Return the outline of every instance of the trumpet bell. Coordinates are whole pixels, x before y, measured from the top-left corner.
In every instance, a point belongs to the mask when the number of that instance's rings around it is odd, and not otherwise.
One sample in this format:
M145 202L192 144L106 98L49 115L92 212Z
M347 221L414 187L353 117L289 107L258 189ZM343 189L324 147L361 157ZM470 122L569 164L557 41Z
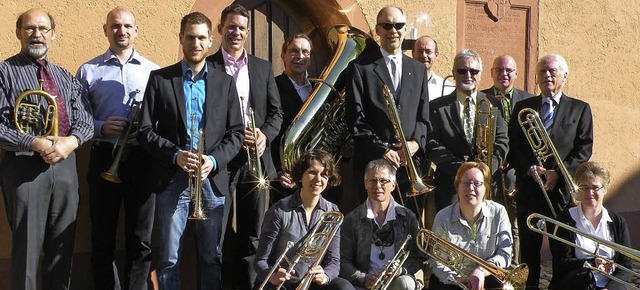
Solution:
M122 182L120 178L118 177L117 173L117 169L113 170L115 171L110 170L110 171L100 173L100 177L110 182L119 184L120 183Z

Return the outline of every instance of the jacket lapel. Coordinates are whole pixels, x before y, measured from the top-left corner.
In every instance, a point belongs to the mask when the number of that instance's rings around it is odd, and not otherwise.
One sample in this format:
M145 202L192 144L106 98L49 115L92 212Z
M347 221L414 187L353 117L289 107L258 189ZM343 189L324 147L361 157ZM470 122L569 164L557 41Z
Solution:
M174 91L175 100L181 117L183 122L184 128L187 128L187 121L188 119L186 115L185 99L183 85L183 75L181 66L180 62L175 65L176 72L172 80L172 84Z

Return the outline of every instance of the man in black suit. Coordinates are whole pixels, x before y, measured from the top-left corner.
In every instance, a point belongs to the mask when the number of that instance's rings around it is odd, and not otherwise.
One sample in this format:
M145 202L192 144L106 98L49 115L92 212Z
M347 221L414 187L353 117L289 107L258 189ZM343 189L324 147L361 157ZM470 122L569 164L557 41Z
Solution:
M435 177L436 187L434 196L437 210L440 210L456 201L457 197L453 182L458 169L465 160L476 160L477 156L476 141L477 130L476 109L483 99L488 99L494 107L493 112L495 119L495 130L492 159L492 175L496 172L499 166L505 158L508 150L507 125L499 111L501 106L498 100L481 92L477 89L482 73L482 61L479 55L473 50L465 49L456 54L452 71L456 84L456 91L448 95L435 100L430 104L431 136L429 143L429 157L436 165Z
M282 112L279 95L270 63L248 54L244 47L249 31L249 12L240 4L233 4L223 9L217 29L222 38L221 49L206 59L213 64L213 68L231 75L235 81L245 127L243 148L229 165L232 180L230 186L234 211L230 214L228 205L225 216L232 222L228 223L224 246L224 264L234 268L225 268L225 286L227 282L226 278L232 276L232 288L237 289L250 289L256 276L253 266L253 260L258 244L262 221L269 202L267 191L256 186L259 178L248 163L256 164L257 159L249 161L249 156L256 150L259 157L263 172L267 179L275 179L277 175L272 159L270 145L278 134L282 123ZM250 125L250 109L255 116L255 133ZM227 270L232 270L231 275L227 275Z
M417 167L423 167L429 116L428 92L425 66L402 53L401 45L406 32L406 17L400 8L393 6L384 6L377 15L376 33L380 38L380 49L370 49L351 62L341 76L346 79L346 97L347 123L353 128L354 148L354 173L356 180L364 180L364 168L369 161L382 158L387 159L397 168L406 164L402 148L399 148L382 93L382 87L385 83L392 92L396 103L402 129L407 140L408 150ZM403 193L408 189L408 180L405 170L398 170L398 181ZM367 195L362 183L359 189L359 200L363 203Z
M198 289L220 289L221 263L218 251L222 230L225 197L229 194L229 174L226 166L239 151L243 140L243 128L236 88L231 77L224 73L210 68L205 59L206 53L212 44L212 23L203 13L194 12L183 17L179 36L184 56L183 60L173 65L152 72L149 79L141 112L140 130L136 139L153 156L156 192L156 224L159 246L156 252L159 289L180 289L179 266L182 244L182 237L190 211L190 177L200 167L202 175L202 207L207 218L195 221L198 262ZM202 159L196 154L194 150L202 151ZM203 129L204 136L197 132Z
M593 143L593 128L591 108L586 102L571 98L562 93L562 89L566 81L568 73L568 66L565 59L559 55L551 54L541 58L536 65L536 81L542 94L516 103L514 114L509 123L510 150L508 160L516 171L516 186L517 218L520 235L521 262L529 265L529 274L527 282L527 289L534 289L538 287L540 270L540 248L542 244L542 236L528 229L526 219L532 213L540 213L548 216L552 216L551 210L544 197L541 189L533 177L533 170L541 176L545 188L557 213L569 202L570 196L565 188L566 184L553 157L550 157L540 166L518 122L516 113L525 108L530 108L540 113L540 117L558 153L560 159L572 175L578 165L587 161L591 158Z

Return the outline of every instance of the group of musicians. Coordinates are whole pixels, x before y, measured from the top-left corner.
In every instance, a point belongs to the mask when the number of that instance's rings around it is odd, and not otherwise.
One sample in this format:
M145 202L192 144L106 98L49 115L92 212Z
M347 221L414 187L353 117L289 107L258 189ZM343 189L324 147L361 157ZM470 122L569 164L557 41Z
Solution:
M336 204L322 196L326 189L340 184L339 168L333 156L320 148L303 153L288 173L282 171L280 141L315 86L307 74L314 45L305 34L293 34L282 46L281 57L286 71L275 78L271 64L249 54L244 47L250 28L248 10L234 3L223 10L216 28L223 42L216 53L207 56L213 44L214 25L203 13L195 12L183 16L178 33L184 59L162 69L133 48L138 29L133 12L120 6L108 12L103 29L110 48L80 66L75 76L50 61L46 55L57 34L53 16L40 9L31 9L18 16L15 33L21 44L21 51L0 64L0 147L3 151L0 172L7 216L12 232L12 289L69 289L78 202L78 178L74 150L92 139L88 174L92 244L91 261L94 289L147 289L153 257L159 289L179 289L182 251L186 224L194 218L197 289L274 289L281 283L285 289L294 289L303 281L315 289L418 289L422 284L414 275L428 261L431 274L428 289L490 289L503 287L494 269L515 266L512 260L528 265L527 289L539 288L541 235L528 229L527 218L534 213L551 216L582 231L627 247L630 243L625 220L602 206L610 180L606 167L589 161L593 145L593 126L590 105L562 93L569 71L564 57L551 54L536 62L536 82L542 94L534 96L513 87L518 73L515 60L506 54L495 59L490 72L495 86L480 92L478 86L483 74L481 57L469 48L456 53L452 70L454 85L432 70L439 54L436 40L424 35L416 41L411 58L401 51L406 31L406 15L398 6L385 6L377 13L375 31L380 43L369 41L366 49L341 73L348 126L353 130L353 173L358 192L359 205L343 218ZM631 266L631 259L572 232L560 232L566 239L593 250L598 256L552 241L553 275L550 288L565 289L622 289L620 284L602 272L628 280L615 265ZM521 128L519 112L528 109L538 112L544 128L557 151L557 157L539 161L529 137ZM468 259L459 268L440 259L442 245L421 246L429 232L485 262L481 265ZM431 161L435 166L435 191L407 196L415 182L408 166L426 173ZM124 270L117 269L115 255L118 215L124 205L125 257ZM431 231L424 231L424 199L433 193L437 212ZM481 137L476 124L488 120L491 146L478 150ZM577 195L572 197L568 188L566 172L576 173ZM33 121L33 110L26 101L46 111ZM334 231L330 237L315 235L322 226ZM42 259L42 281L37 283L38 260ZM154 225L159 239L152 247L151 236ZM323 253L314 260L304 255L319 250ZM585 261L602 271L582 268ZM324 249L313 247L323 241ZM390 267L398 270L389 277Z

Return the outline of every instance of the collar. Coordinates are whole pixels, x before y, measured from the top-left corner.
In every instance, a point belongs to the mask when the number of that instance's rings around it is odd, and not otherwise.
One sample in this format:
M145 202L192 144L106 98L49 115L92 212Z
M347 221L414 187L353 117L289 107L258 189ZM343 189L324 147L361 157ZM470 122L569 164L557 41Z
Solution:
M232 56L228 53L226 51L224 48L221 48L223 59L225 66L238 66L247 65L248 63L248 57L246 51L243 47L243 51L239 59L237 60Z
M287 75L287 76L290 80L294 86L294 88L301 87L310 87L312 85L307 77L304 78L305 82L303 85L299 85L291 78ZM286 73L285 74L286 76Z
M382 225L378 225L381 227L389 221L397 219L396 218L395 202L392 196L390 196L391 199L388 206L385 219ZM368 197L365 202L366 206L366 218L371 219L375 220L375 216L372 208L371 201Z
M438 80L442 78L434 72L432 72L431 78L428 79L428 83L433 84L438 84Z
M504 94L498 91L496 87L494 86L493 88L494 96L497 96L501 94L504 95L510 99L513 97L513 93L515 89L515 87L511 87L513 88L508 92Z
M388 53L388 52L381 48L380 49L386 64L388 64L391 60L391 58L392 54ZM397 65L402 63L402 53L400 53L398 54L392 55L395 57Z
M573 208L578 208L571 214L574 215L575 213L574 219L579 221L584 224L591 224L585 216L581 206L579 205ZM613 222L609 214L608 215L608 210L604 207L602 207L602 214L598 227L605 225L609 222Z
M196 78L200 78L205 79L207 75L208 71L208 65L206 61L205 64L203 68L198 75L194 76L193 74L193 70L188 66L184 60L181 60L180 63L181 63L182 75L183 77L187 77L190 79L195 80Z
M297 190L292 196L290 200L289 199L289 204L290 208L303 208L303 206L300 194L300 190ZM326 200L321 196L320 195L316 208L320 209L326 212L330 211L329 202Z
M550 98L552 98L554 102L554 106L557 106L560 102L561 97L562 95L562 91L558 91L553 97ZM542 99L542 103L545 103L547 99L549 96L544 95L546 94L541 93Z
M471 227L464 218L461 213L460 205L459 202L455 202L452 206L452 210L450 218L450 222L452 223L459 222L464 225ZM493 217L493 214L489 208L488 201L487 202L486 200L482 202L480 212L477 220L475 221L477 222L484 218L484 217L491 218Z
M107 62L115 61L119 63L119 59L115 56L111 50L112 49L107 49L107 50L103 55L103 63L109 63ZM130 55L125 63L128 63L141 64L140 58L140 54L134 49L133 48L131 55Z
M456 95L457 101L463 104L466 102L467 95L458 90L456 90ZM475 105L477 102L478 91L477 90L471 94L472 100L472 101Z
M25 53L20 52L17 56L17 60L18 58L19 62L26 63L24 64L30 63L35 66L37 66L36 61L36 59L34 59L27 54ZM46 65L48 66L49 63L48 58L46 55L43 59Z

